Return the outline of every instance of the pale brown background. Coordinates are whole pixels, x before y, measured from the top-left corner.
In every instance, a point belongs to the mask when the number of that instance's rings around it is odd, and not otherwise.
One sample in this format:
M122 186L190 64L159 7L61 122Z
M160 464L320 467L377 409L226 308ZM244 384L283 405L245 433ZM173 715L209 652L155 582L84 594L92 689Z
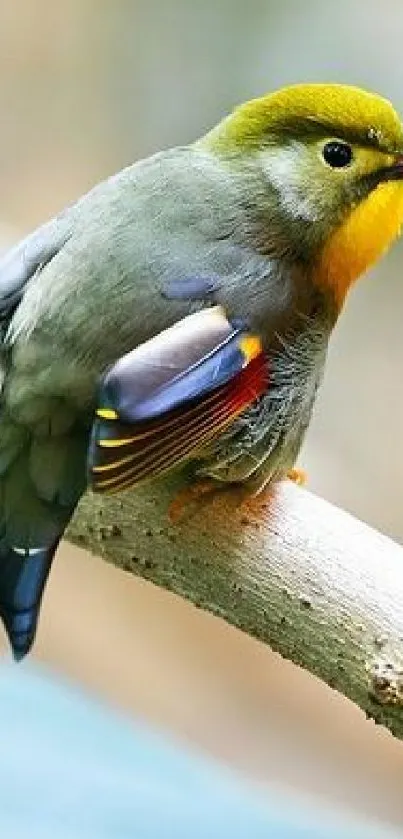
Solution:
M29 230L106 175L145 153L196 137L238 101L285 83L303 80L348 81L377 89L392 98L403 113L403 6L400 0L340 0L337 4L320 0L247 0L63 0L0 0L0 218L5 236ZM257 644L176 599L68 548L61 549L47 594L37 648L39 656L123 706L220 757L260 783L272 780L403 825L403 746L364 720L360 713L329 690ZM311 488L403 542L403 394L403 251L401 243L353 293L333 340L327 376L302 459L309 472Z

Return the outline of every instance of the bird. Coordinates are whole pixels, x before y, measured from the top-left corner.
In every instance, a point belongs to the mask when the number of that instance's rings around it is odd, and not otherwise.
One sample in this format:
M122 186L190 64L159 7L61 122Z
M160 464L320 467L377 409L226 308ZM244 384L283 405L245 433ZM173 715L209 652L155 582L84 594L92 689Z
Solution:
M121 492L173 469L186 469L190 484L207 479L217 486L243 485L248 493L264 489L294 470L324 371L329 340L353 283L386 251L399 234L403 219L403 124L391 103L380 95L346 84L298 83L263 95L237 107L195 142L157 153L114 174L14 246L0 262L0 614L16 661L23 659L34 643L44 590L57 546L83 492Z

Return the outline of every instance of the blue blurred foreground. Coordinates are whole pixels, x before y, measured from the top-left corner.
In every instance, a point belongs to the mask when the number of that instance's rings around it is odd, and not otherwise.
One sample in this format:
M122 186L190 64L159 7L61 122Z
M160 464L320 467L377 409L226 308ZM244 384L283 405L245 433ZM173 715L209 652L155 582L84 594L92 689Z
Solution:
M177 748L160 737L108 710L78 691L54 680L31 664L19 666L0 665L0 836L8 839L161 839L290 839L386 839L403 835L386 831L372 832L367 826L351 828L323 811L313 814L305 811L291 798L258 796L217 766Z

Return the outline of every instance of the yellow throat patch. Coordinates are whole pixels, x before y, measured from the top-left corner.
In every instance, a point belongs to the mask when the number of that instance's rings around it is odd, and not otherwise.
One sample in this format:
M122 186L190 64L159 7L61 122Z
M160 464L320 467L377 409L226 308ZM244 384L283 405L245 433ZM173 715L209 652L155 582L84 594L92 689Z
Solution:
M316 269L314 278L317 284L334 292L337 304L341 307L352 283L382 256L399 234L403 223L403 181L390 181L379 185L375 190L354 209L344 222L332 235L323 250Z
M314 84L294 85L242 104L199 142L220 155L243 155L252 154L270 146L270 138L275 138L281 144L282 133L291 138L296 125L306 125L305 130L316 123L324 128L324 137L347 138L354 133L354 142L360 150L361 163L357 170L359 174L366 175L395 164L396 156L403 157L403 126L399 116L389 101L378 95L352 86L337 84ZM321 287L332 291L340 308L347 292L353 282L380 258L399 234L403 221L403 180L390 180L380 184L348 214L340 225L330 236L319 257L313 279ZM366 147L371 133L376 139L376 145Z

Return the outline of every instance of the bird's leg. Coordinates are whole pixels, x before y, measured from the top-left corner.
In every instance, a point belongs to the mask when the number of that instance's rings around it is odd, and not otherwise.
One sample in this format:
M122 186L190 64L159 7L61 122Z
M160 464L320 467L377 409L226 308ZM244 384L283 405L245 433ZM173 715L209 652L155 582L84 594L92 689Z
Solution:
M286 477L297 485L304 486L307 482L307 473L303 469L297 468L292 468L286 473Z
M241 506L246 514L251 513L255 515L260 515L271 504L276 484L282 479L287 478L297 485L304 486L308 477L303 469L293 468L285 472L280 469L272 469L266 471L263 467L243 485L243 492L241 502Z
M186 507L199 502L202 497L214 493L220 486L216 481L211 478L194 478L192 482L183 487L174 498L170 504L168 510L168 516L171 523L176 524L181 518Z
M272 469L268 475L258 470L258 474L244 482L231 482L219 481L213 478L205 477L193 478L192 482L183 487L170 503L168 510L168 516L171 523L175 524L181 519L186 507L199 503L201 499L218 492L236 487L240 497L240 507L256 510L266 506L271 500L273 493L273 486L282 476L278 474L273 475ZM298 485L305 485L307 478L306 472L298 468L292 468L283 475Z

